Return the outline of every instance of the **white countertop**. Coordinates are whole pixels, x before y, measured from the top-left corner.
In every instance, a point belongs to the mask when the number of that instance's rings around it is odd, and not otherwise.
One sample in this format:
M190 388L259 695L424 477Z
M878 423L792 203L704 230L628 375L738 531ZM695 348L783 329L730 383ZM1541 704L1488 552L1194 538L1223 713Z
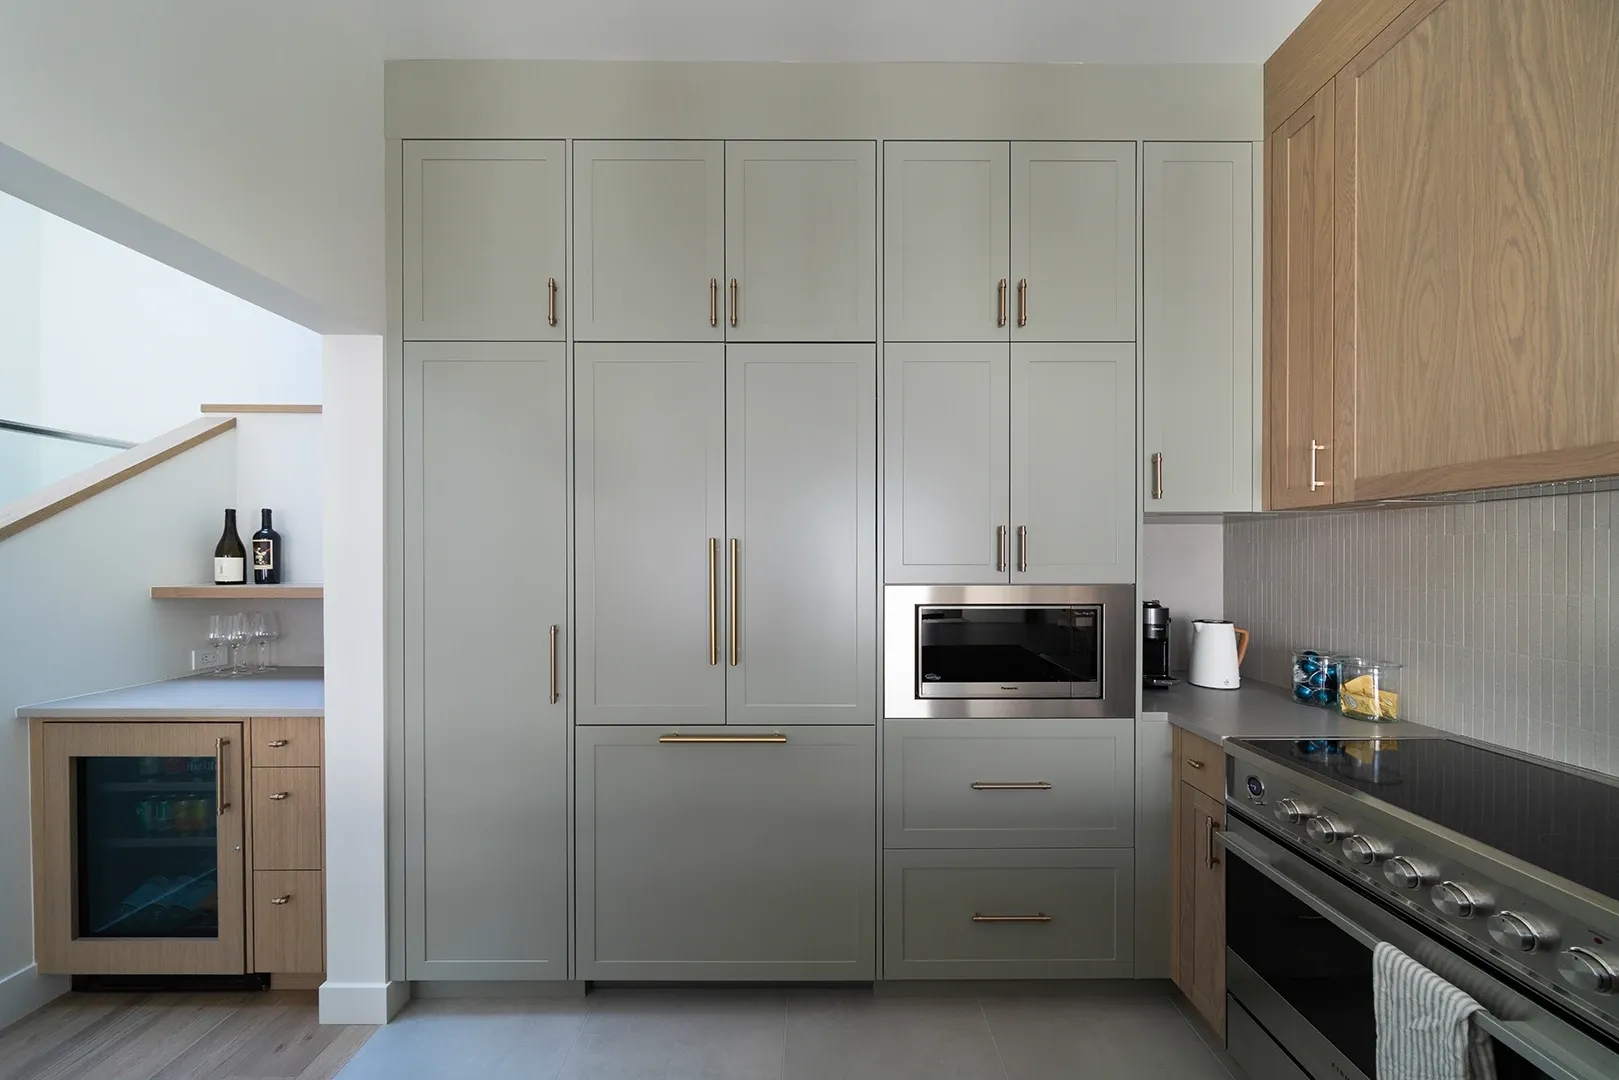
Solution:
M270 673L233 678L198 675L111 690L20 707L17 711L18 718L87 719L134 719L324 715L323 669L318 667L285 668Z
M1180 682L1167 689L1142 691L1142 711L1168 714L1170 722L1209 740L1220 741L1231 738L1412 738L1443 737L1446 732L1409 721L1382 723L1352 720L1333 710L1296 704L1289 689L1246 679L1237 690L1206 689L1191 685L1182 675Z

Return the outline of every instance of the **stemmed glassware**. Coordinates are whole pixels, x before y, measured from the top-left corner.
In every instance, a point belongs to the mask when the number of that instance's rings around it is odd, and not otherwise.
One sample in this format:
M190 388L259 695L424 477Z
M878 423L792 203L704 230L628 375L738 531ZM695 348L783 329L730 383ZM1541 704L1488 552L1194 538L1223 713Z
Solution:
M257 672L268 672L276 669L270 664L272 643L279 637L278 621L274 612L252 612L247 615L249 636L257 646L257 663L253 670Z
M280 637L279 621L275 613L254 611L229 614L213 614L209 616L208 639L213 647L227 649L226 662L211 673L219 677L237 677L276 670L271 663L273 642ZM251 664L246 650L249 645L257 647Z

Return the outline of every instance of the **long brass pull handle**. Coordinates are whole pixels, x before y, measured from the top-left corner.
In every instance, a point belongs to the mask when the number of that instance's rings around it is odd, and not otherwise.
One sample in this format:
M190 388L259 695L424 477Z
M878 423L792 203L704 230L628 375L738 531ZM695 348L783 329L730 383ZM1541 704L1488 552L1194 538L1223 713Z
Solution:
M730 577L729 582L729 662L731 666L737 666L739 662L740 573L739 538L732 537L729 542Z
M279 906L287 904L290 901L292 893L270 898L270 904Z
M1027 573L1028 568L1028 557L1027 526L1021 525L1017 528L1018 552L1018 571Z
M548 324L554 328L557 324L557 285L555 277L550 277L547 282L548 298Z
M269 795L269 798L273 801L282 801L288 798L289 792L274 792Z
M1215 855L1215 834L1218 827L1216 820L1210 817L1207 822L1205 867L1212 870L1219 862Z
M1151 497L1155 500L1162 500L1164 496L1163 471L1163 453L1155 452L1152 456L1153 480Z
M1008 283L1007 279L1000 279L997 288L998 320L997 327L1005 327L1007 322L1007 291Z
M1311 441L1310 472L1310 492L1327 486L1327 482L1318 480L1317 463L1317 456L1319 452L1328 448L1325 444L1319 444L1313 437Z
M674 733L660 736L658 740L660 744L783 744L788 741L786 735L778 733L766 735L685 735Z
M224 749L230 740L221 737L216 739L216 779L218 791L217 816L222 817L231 804L227 798L227 769L224 757Z
M739 290L738 279L732 278L729 283L729 293L730 311L729 320L731 328L737 327L739 316Z
M289 740L285 739L276 739L268 741L267 745L269 748L276 749L282 748L288 745Z
M709 618L710 664L716 667L719 663L719 649L718 626L719 613L718 592L719 564L719 538L710 538L708 542L709 546Z
M1027 279L1020 279L1018 287L1018 318L1017 323L1019 327L1025 327L1028 321L1027 306Z
M997 540L996 570L1003 573L1007 568L1007 528L1004 524L997 527Z
M972 790L985 791L994 791L1035 790L1044 791L1052 789L1052 783L1041 781L1039 782L972 782L970 786Z
M1030 914L1004 915L990 915L975 913L970 920L975 923L1048 923L1053 921L1053 917L1042 912Z
M1185 763L1195 770L1201 770L1205 767L1205 763L1199 760L1188 758Z
M711 327L716 327L719 325L718 302L718 279L711 277L710 286L710 323Z
M559 702L559 627L554 624L549 627L549 678L550 703L554 705Z

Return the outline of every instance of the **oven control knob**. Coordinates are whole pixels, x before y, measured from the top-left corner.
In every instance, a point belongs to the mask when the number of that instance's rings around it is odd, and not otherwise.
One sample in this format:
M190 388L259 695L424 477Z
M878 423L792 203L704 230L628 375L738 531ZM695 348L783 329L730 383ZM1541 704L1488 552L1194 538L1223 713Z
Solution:
M1388 860L1384 872L1386 879L1393 885L1402 889L1413 890L1434 884L1438 879L1437 871L1432 867L1418 860L1404 856L1397 856Z
M1351 828L1339 820L1328 815L1322 814L1310 818L1306 823L1306 834L1317 843L1328 845L1337 843L1351 833Z
M1585 948L1575 947L1562 952L1557 961L1558 969L1565 981L1581 990L1601 994L1608 994L1619 988L1619 962Z
M1290 798L1284 798L1277 802L1274 812L1276 818L1286 824L1299 825L1304 823L1316 814L1316 809L1296 799Z
M1363 835L1358 834L1347 837L1342 843L1341 850L1344 857L1350 862L1362 865L1372 865L1385 861L1392 853L1392 849L1382 841Z
M1440 912L1456 918L1469 919L1479 915L1487 915L1493 907L1492 898L1470 886L1445 880L1434 887L1431 894L1432 903Z
M1489 918L1488 927L1491 937L1504 948L1526 953L1530 953L1555 945L1558 938L1556 930L1541 920L1515 912L1505 910Z

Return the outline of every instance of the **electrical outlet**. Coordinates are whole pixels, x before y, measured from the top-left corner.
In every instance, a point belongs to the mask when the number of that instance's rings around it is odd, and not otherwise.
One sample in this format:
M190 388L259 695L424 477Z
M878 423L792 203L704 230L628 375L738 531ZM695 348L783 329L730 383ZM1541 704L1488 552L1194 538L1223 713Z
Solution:
M193 650L191 654L191 670L196 671L209 670L223 666L225 662L225 649L222 645L210 648Z

